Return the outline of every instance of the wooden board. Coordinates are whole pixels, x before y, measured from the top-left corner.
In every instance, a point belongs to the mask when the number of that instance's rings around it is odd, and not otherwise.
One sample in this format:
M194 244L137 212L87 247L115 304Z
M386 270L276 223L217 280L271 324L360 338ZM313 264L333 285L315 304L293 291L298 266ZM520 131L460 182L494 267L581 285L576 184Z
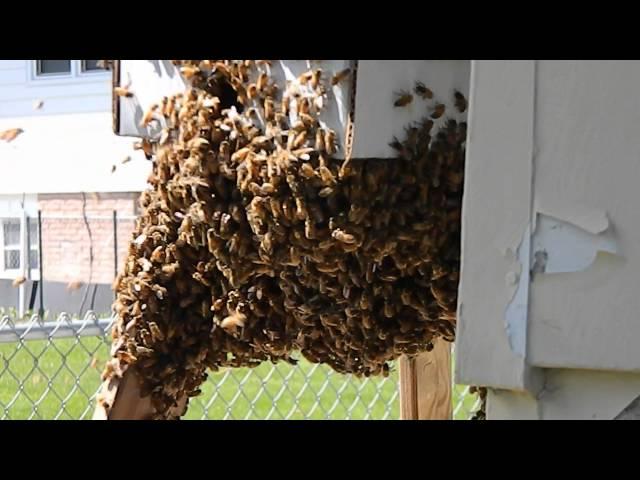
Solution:
M440 102L453 105L453 91L457 90L468 96L469 91L470 61L455 60L273 60L269 75L280 85L296 80L299 75L310 69L322 68L325 84L329 86L324 109L320 116L321 126L335 130L339 149L335 158L395 158L397 154L389 145L394 136L400 138L405 135L405 128L413 122L421 121L433 111L433 106ZM134 93L132 98L114 97L114 130L117 135L150 138L158 137L162 128L162 121L153 123L148 129L139 126L140 119L153 103L158 103L162 98L185 90L187 86L176 67L169 60L118 60L114 69L114 86L127 86ZM407 107L393 107L397 92L404 91L412 93L415 85L419 80L432 89L435 95L431 101L415 96ZM354 73L336 86L329 85L331 76L349 67ZM467 116L451 109L436 122L436 127L450 117L461 121ZM295 121L295 111L291 109L290 120Z
M437 341L432 352L425 352L413 358L401 357L400 362L400 397L401 419L406 420L451 420L452 411L451 350L451 345L444 341Z
M104 398L113 406L108 411L98 402L94 413L93 420L150 420L153 414L153 409L150 397L142 397L140 393L139 384L139 373L133 368L129 368L124 374L122 379L113 379L103 383L100 391ZM180 412L184 411L187 399L185 396L179 403L174 411Z

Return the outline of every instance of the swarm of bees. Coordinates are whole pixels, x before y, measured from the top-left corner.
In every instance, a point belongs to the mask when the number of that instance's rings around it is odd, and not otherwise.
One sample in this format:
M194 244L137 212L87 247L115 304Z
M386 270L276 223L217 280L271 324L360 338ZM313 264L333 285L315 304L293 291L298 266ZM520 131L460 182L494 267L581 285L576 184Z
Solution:
M255 367L264 361L296 363L293 353L298 350L308 361L328 364L338 372L362 376L389 375L389 363L402 354L413 355L432 349L434 339L454 340L460 249L460 223L466 123L444 118L446 105L440 103L418 124L407 126L405 138L391 142L397 159L338 160L336 134L317 120L334 85L351 75L350 69L330 74L314 68L286 86L276 84L270 76L270 60L173 60L192 87L154 105L145 121L163 118L166 126L159 141L139 144L154 161L149 187L140 198L142 215L138 219L123 273L115 280L117 322L113 331L111 356L102 379L118 379L131 364L146 372L141 384L142 395L151 395L157 419L174 418L178 398L197 395L208 371L228 367ZM413 92L419 97L433 98L433 92L420 83ZM399 107L412 101L414 94L403 92L393 103ZM434 131L434 120L442 116L441 125Z

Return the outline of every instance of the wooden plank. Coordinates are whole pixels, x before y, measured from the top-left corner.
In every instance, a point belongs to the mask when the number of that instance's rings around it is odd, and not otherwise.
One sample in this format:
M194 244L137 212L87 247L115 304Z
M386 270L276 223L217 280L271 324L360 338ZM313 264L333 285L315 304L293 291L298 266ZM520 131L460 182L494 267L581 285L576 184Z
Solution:
M107 410L98 402L94 413L93 420L151 420L153 413L153 409L150 396L142 397L140 393L139 384L139 375L134 368L129 368L120 380L114 379L104 383L101 389L102 396L112 405L111 409ZM176 413L186 411L185 407L188 397L184 397L176 408Z
M435 342L433 351L423 353L413 358L402 357L399 362L400 366L399 372L400 376L400 396L401 418L405 420L448 420L452 417L451 347L449 343L444 341Z
M528 281L528 233L531 226L531 216L534 134L535 61L504 61L472 61L472 68L462 218L462 233L461 275L458 292L455 377L456 383L519 390L527 389L531 372L525 359L526 352Z

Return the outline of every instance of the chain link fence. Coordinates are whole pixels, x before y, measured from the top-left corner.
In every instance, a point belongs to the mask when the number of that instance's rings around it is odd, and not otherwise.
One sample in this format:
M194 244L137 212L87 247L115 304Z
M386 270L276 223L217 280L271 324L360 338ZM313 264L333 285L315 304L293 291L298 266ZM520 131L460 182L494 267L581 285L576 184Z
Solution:
M81 320L73 319L67 314L62 314L54 321L44 322L36 315L24 321L13 321L9 315L0 316L0 419L90 419L93 415L96 394L100 385L100 374L109 352L112 317L101 318L89 311ZM202 395L191 400L185 419L400 419L398 371L393 368L390 377L361 379L335 373L328 367L301 361L295 366L284 364L273 365L266 363L254 369L232 369L212 374L202 388ZM453 419L469 419L478 406L478 397L469 394L466 386L453 386Z

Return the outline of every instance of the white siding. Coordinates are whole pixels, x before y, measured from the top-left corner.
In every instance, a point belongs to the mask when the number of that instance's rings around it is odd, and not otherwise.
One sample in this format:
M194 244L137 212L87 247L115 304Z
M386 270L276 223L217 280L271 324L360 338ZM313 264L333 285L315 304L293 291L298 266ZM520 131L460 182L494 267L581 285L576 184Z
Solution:
M0 194L43 193L104 192L141 191L145 186L151 163L145 160L141 152L132 150L134 139L116 136L112 133L111 112L104 112L13 118L0 118L0 131L10 128L21 128L25 131L10 143L0 142ZM123 166L120 161L129 154L133 160ZM111 173L112 164L117 166L116 173Z
M55 115L79 112L105 112L111 110L111 72L94 72L82 75L41 78L33 79L34 60L0 60L0 118L9 118L31 116ZM42 108L38 110L32 109L34 100L41 100L45 103Z
M87 74L33 79L33 71L35 64L34 60L1 60L0 65L0 131L19 127L25 131L10 143L0 142L0 194L47 193L102 192L140 191L145 188L150 166L141 153L132 151L133 139L114 136L112 129L111 96L111 72L92 72ZM129 154L134 161L123 165L119 162ZM42 100L43 106L36 111L33 104ZM111 174L112 165L118 166L116 172Z
M0 60L0 71L3 70L18 69L22 69L25 67L25 63L29 61L30 60Z

